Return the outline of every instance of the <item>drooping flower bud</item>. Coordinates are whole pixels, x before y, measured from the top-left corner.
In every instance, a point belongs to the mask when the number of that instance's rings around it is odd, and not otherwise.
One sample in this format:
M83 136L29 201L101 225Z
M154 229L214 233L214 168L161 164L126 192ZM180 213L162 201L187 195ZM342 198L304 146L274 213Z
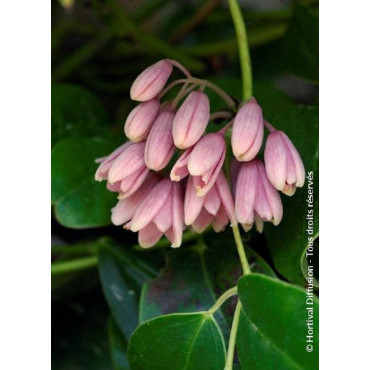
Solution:
M196 232L200 233L211 224L216 232L223 230L229 224L235 224L237 223L234 210L234 206L231 194L223 172L221 171L217 179L216 183L204 197L198 197L195 190L192 177L189 176L186 189L184 208L185 224L189 226L191 225Z
M175 145L181 149L185 149L195 144L200 138L204 132L208 123L210 116L210 105L208 97L204 92L198 91L193 91L188 96L183 103L176 114L173 124L172 132Z
M144 182L136 192L130 196L124 199L119 200L117 204L112 210L111 220L114 225L122 225L131 220L136 210L146 196L159 181L159 178L154 173L150 173L146 178Z
M193 176L193 183L197 192L197 196L201 197L207 194L211 187L214 185L223 165L226 153L226 144L223 135L218 133L210 133L202 138L194 147L188 158L188 163L187 165L189 173Z
M164 179L152 188L137 208L130 222L126 226L133 231L139 231L139 244L145 248L152 246L158 241L164 233L171 242L173 247L180 247L182 240L182 236L184 225L183 197L180 183L174 183L169 179Z
M215 183L223 164L226 153L226 144L223 135L219 133L210 133L201 138L195 146L187 149L180 157L175 164L170 174L172 181L179 181L190 173L192 176L193 184L196 190L197 196L201 197L205 196Z
M110 154L107 156L100 158L96 159L95 162L100 164L95 174L95 180L100 182L104 180L107 180L108 176L108 173L114 161L127 147L131 145L131 142L127 142L122 145L116 149Z
M172 72L173 67L171 63L168 59L164 59L145 69L135 80L131 87L130 94L132 100L141 101L147 101L153 99L163 88Z
M130 143L113 162L111 165L107 175L107 179L109 184L108 188L113 191L119 191L121 200L128 197L136 191L141 186L149 172L149 169L145 166L144 158L145 142L141 142L139 143Z
M145 151L145 162L148 168L158 171L164 168L170 161L175 151L172 134L172 125L174 117L174 111L165 109L161 112L154 123L146 142Z
M284 132L280 131L272 131L267 138L264 155L268 179L276 189L281 191L288 196L292 196L295 192L297 187L303 187L305 180L305 169L301 157L293 144Z
M262 110L255 99L251 98L247 103L242 106L236 115L233 124L231 138L232 149L235 156L239 161L249 161L256 157L262 145L264 128Z
M279 194L269 181L263 163L257 159L243 164L240 168L236 185L235 196L235 211L237 220L247 232L252 227L255 221L258 232L262 232L263 228L263 222L272 222L275 226L279 224L282 218L283 212L282 204Z
M144 102L138 105L131 111L126 120L124 128L125 135L133 142L138 142L146 139L154 122L158 115L160 107L160 103L157 99L153 99L146 102Z

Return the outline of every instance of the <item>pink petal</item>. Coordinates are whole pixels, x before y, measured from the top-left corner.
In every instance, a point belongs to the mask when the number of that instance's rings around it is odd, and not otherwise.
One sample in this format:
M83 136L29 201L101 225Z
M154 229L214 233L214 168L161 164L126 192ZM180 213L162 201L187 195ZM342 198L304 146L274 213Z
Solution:
M187 166L189 157L193 147L186 149L180 157L176 162L170 173L170 177L172 181L179 181L187 176L189 173Z
M216 189L216 186L213 186L204 198L205 198L204 206L207 211L211 214L215 216L217 213L219 209L221 204L221 200Z
M180 246L182 242L182 237L184 226L184 209L182 189L180 183L174 183L173 185L172 218L173 241L171 247L176 248Z
M217 179L216 184L217 191L223 205L228 215L232 225L236 225L237 223L237 219L236 219L234 203L231 193L229 185L223 172L224 171L221 171Z
M203 208L199 215L192 225L192 227L194 230L194 231L198 233L202 233L211 223L213 219L213 216L210 214Z
M139 235L138 239L139 243L142 248L147 248L151 247L157 243L160 239L163 234L163 233L158 230L156 226L152 223L149 223L148 225L139 231Z
M151 222L164 205L167 200L172 188L172 184L171 180L166 178L156 185L145 198L140 205L136 211L132 220L131 225L131 231L137 231L143 228Z
M257 188L258 174L255 159L254 161L243 163L240 169L238 178L237 180L235 198L235 212L237 220L242 224L253 225L254 221L254 205L257 194Z
M194 147L192 151L188 160L188 169L190 174L194 176L201 176L207 172L215 168L219 162L220 158L225 151L226 146L224 138L221 134L214 133L210 133L200 139L198 143Z
M121 180L126 177L130 175L143 168L144 162L144 156L145 142L138 143L134 143L127 147L114 161L108 173L108 181L111 183Z
M154 123L146 142L145 151L145 162L148 168L158 171L167 166L175 151L172 135L172 125L174 117L174 111L166 110L161 112Z
M197 197L195 188L193 184L193 180L191 176L189 176L186 189L185 196L184 215L185 213L185 225L191 225L195 221L199 214L203 206L205 199L204 197Z
M135 80L131 88L130 92L130 96L132 100L143 101L147 101L155 97L163 88L172 72L172 64L168 59L164 59L150 66L143 71Z
M200 138L205 130L209 120L210 114L210 105L208 97L204 92L198 91L193 91L187 97L179 109L175 117L172 130L174 141L176 146L181 149L188 148L196 143Z

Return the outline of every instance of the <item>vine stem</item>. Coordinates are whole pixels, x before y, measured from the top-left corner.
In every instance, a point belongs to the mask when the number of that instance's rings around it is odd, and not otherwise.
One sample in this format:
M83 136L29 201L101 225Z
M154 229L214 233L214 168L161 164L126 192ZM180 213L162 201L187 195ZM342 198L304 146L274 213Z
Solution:
M86 257L78 259L70 260L71 261L56 262L51 265L51 274L54 275L61 274L73 271L78 271L83 269L95 267L98 263L98 257L96 256L92 256L90 257Z
M252 87L252 78L251 63L248 45L247 31L246 30L245 24L239 4L237 0L228 0L231 15L234 23L238 45L240 60L242 76L243 86L243 100L249 99L252 95L253 88Z
M239 229L238 224L233 224L232 227L233 232L235 241L242 267L243 271L243 274L246 275L251 273L251 270L248 261L241 238L240 232Z
M225 292L219 297L215 303L207 312L207 313L212 314L214 314L226 300L233 296L237 294L237 288L236 286L232 288L231 288Z
M238 326L239 322L240 314L242 306L240 300L238 300L235 311L233 319L228 348L226 362L225 366L225 370L232 370L233 366L234 355L236 339Z
M207 87L214 91L217 94L224 100L230 110L235 110L235 103L234 101L226 92L216 85L207 80L204 80L193 77L188 77L190 78L176 80L169 84L158 96L159 100L160 99L171 89L175 86L182 83L190 83L198 85Z

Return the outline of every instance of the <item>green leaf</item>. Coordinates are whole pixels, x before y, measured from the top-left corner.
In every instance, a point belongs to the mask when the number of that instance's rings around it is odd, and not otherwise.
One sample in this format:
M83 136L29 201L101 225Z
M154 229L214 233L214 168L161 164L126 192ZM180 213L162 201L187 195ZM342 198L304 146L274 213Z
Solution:
M62 141L55 145L51 154L51 201L55 208L55 217L62 225L72 228L87 228L103 226L110 224L110 210L116 202L116 195L107 190L104 183L97 183L94 179L94 174L98 165L94 162L96 158L104 156L110 153L114 148L114 144L100 138L71 138Z
M318 340L319 336L318 317L318 301L316 297L312 297L310 304L306 304L306 293L303 289L263 275L251 274L240 279L238 286L238 294L242 304L242 309L238 328L237 341L238 356L243 369L256 369L260 370L281 369L318 369ZM307 320L312 320L313 330L313 352L306 351L306 337L308 333L308 327Z
M225 346L221 332L217 324L211 315L204 313L192 313L188 314L172 314L155 318L143 324L135 331L130 340L128 348L128 353L130 365L132 370L182 370L188 369L195 370L223 370L225 362Z
M110 346L111 355L113 366L115 370L130 370L129 364L126 351L127 351L127 342L120 330L118 326L112 316L110 316L108 322L108 331Z
M53 84L51 88L51 109L52 131L51 140L53 145L62 139L69 137L81 137L92 136L102 134L107 128L108 119L103 107L97 98L86 89L77 85L63 84Z
M276 128L284 131L293 142L301 156L306 170L306 174L312 173L312 179L306 178L305 186L297 190L293 197L288 197L282 194L282 198L284 210L283 220L279 226L275 227L266 223L265 233L269 249L276 268L282 275L292 282L299 284L305 284L305 280L302 272L301 261L310 242L310 238L312 238L312 242L317 238L319 221L318 204L319 199L318 186L318 108L314 107L304 107L302 106L278 116L274 119L273 124ZM313 219L312 232L307 233L308 225L307 215L312 209L313 215ZM311 208L307 203L308 194L308 187L312 187L313 193L313 203Z
M167 262L165 267L157 278L149 281L143 285L140 301L139 314L139 319L141 323L157 316L172 313L184 313L204 310L208 310L222 293L237 284L238 278L243 274L231 232L225 232L221 234L210 233L206 238L206 247L194 247L171 251L167 255ZM227 324L231 324L235 302L232 298L220 310L216 312L215 317L227 337L229 329ZM246 252L253 271L264 273L274 277L274 273L265 261L253 250L246 248Z
M284 39L284 52L287 65L291 72L299 76L314 82L318 82L319 76L319 20L318 15L313 13L307 8L296 4L294 8L293 16Z
M99 273L104 294L113 316L122 332L128 339L138 324L138 310L134 290L128 286L129 281L128 281L126 269L126 264L121 261L106 247L102 247L99 252Z

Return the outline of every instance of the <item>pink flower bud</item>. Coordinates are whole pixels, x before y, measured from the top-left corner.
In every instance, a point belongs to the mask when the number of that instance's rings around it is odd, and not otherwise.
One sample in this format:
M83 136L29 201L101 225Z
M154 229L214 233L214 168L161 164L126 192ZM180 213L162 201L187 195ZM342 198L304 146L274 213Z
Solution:
M266 169L268 178L274 187L289 196L293 195L295 193L296 187L303 187L305 180L305 169L301 157L291 141L283 131L273 131L267 138L264 156L266 165Z
M188 96L181 106L176 114L173 124L172 131L175 145L181 149L186 149L193 145L199 140L206 128L210 117L210 105L208 97L204 92L196 91L192 91Z
M141 142L139 143L130 143L112 163L108 172L107 179L110 185L110 187L113 191L117 191L119 185L120 198L124 198L129 196L135 192L141 185L144 181L150 170L145 166L144 158L145 142Z
M249 161L256 157L261 147L263 139L264 128L262 110L255 99L251 98L248 102L241 107L234 119L231 138L232 149L235 156L239 161Z
M187 166L189 157L193 149L193 147L186 149L176 162L174 166L171 171L170 176L171 180L177 182L189 175L189 172Z
M167 201L169 197L172 190L172 183L169 178L164 179L155 186L145 198L139 206L136 211L130 225L130 229L135 232L143 228L153 221L156 216L161 210Z
M158 171L164 168L170 161L175 151L172 134L172 125L174 117L174 112L170 110L163 110L159 115L154 123L147 140L145 148L145 162L148 168Z
M135 107L129 114L125 123L124 130L125 134L130 140L134 142L138 142L146 139L149 134L151 128L159 112L160 104L157 99L153 99L146 102L144 102Z
M229 223L235 224L237 223L234 210L234 206L231 194L223 172L221 171L215 184L204 197L198 197L195 190L192 177L190 176L187 183L184 207L185 224L189 226L191 225L196 232L202 232L206 227L212 223L213 227L216 232L223 230Z
M147 101L153 99L163 88L172 72L173 67L171 63L168 59L164 59L152 65L144 70L135 80L132 86L130 91L130 95L132 100L141 101Z
M282 218L283 210L280 197L277 191L268 180L265 168L262 162L256 159L242 165L239 171L236 187L235 198L235 211L237 220L241 223L244 229L249 230L256 221L257 230L262 233L263 225L263 221L271 221L275 226L279 224Z
M194 147L189 156L187 166L189 172L193 177L193 183L197 192L197 196L201 197L206 195L210 188L214 185L223 165L226 153L226 144L223 135L218 133L210 133L200 139L198 143Z
M95 174L95 180L100 182L104 180L107 180L108 177L108 173L114 161L127 147L131 145L131 143L130 142L126 142L118 148L116 149L110 154L108 156L96 159L95 162L100 164Z
M136 210L146 196L159 181L159 177L153 174L149 174L142 185L140 187L135 193L128 197L120 200L117 204L112 210L112 214L111 218L114 225L122 225L131 220Z
M182 189L180 183L174 183L169 179L164 179L151 189L141 201L134 214L130 223L125 225L133 231L139 231L139 242L141 246L145 248L154 245L164 233L172 243L172 247L178 247L181 245L184 226L184 214Z

